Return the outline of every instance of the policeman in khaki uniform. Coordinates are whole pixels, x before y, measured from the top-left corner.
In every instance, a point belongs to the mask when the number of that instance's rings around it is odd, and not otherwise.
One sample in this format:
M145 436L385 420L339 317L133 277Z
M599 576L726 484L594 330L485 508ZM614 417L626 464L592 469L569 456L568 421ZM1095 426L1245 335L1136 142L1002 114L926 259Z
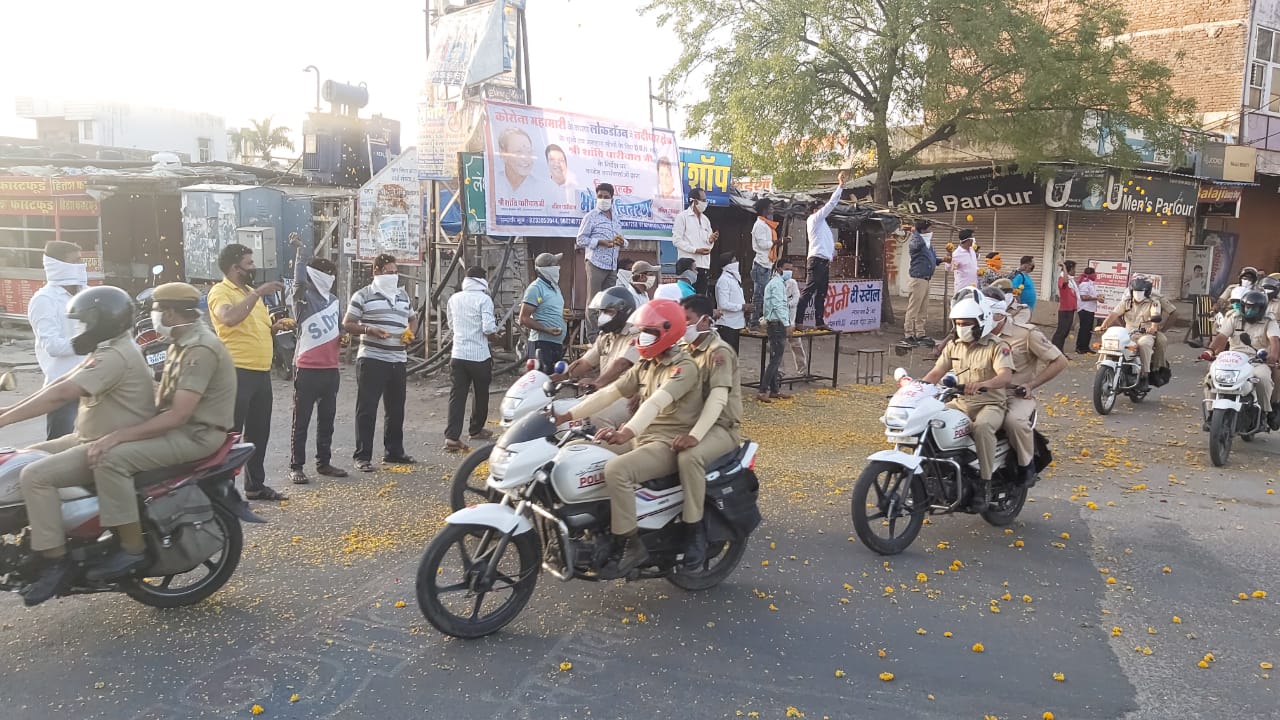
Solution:
M1267 314L1267 296L1262 292L1254 290L1244 294L1242 309L1239 313L1232 311L1227 313L1218 325L1217 332L1208 349L1199 357L1207 361L1226 349L1244 354L1252 358L1260 350L1267 350L1267 364L1252 364L1252 372L1257 381L1259 404L1263 412L1267 414L1268 425L1274 430L1280 428L1280 409L1272 403L1276 387L1275 378L1277 364L1280 360L1280 327L1275 318ZM1207 374L1204 382L1206 399L1213 399L1210 378Z
M736 449L741 442L742 399L737 355L712 327L714 308L709 297L702 295L692 295L681 300L687 325L684 338L687 350L698 367L703 406L699 418L689 432L674 439L671 444L677 452L677 464L684 493L683 520L690 530L689 541L682 562L687 569L699 570L706 560L706 534L702 519L705 500L707 464Z
M233 422L236 387L235 369L229 353L210 327L200 320L198 290L186 283L169 283L156 288L153 293L152 323L157 332L172 340L157 394L157 415L144 423L127 425L95 441L89 448L89 460L99 486L105 481L131 484L133 474L198 460L210 455L222 445ZM126 547L110 564L95 569L102 580L121 576L146 565L145 553L135 553Z
M1005 388L1010 384L1015 367L1010 346L1004 341L991 335L994 325L988 299L975 289L953 305L950 315L955 327L956 339L945 345L934 367L922 380L927 383L938 383L948 371L955 372L959 382L965 386L965 395L951 401L952 406L966 413L972 421L972 435L979 461L980 475L984 483L983 493L971 499L971 508L975 513L985 510L989 502L996 444L996 433L1003 425L1006 406Z
M149 368L132 336L133 302L125 292L115 287L92 287L77 294L69 304L67 316L84 324L83 332L71 340L76 354L89 354L78 366L21 403L0 412L0 427L45 414L69 402L80 401L74 433L31 447L51 454L23 468L20 479L31 528L31 548L50 563L41 576L24 591L24 602L31 607L66 590L73 566L67 561L58 488L97 485L102 525L112 530L126 550L142 553L145 549L132 479L108 477L90 470L89 454L92 443L117 428L145 423L155 415L154 385Z
M1120 302L1096 332L1103 332L1110 327L1122 323L1131 334L1141 329L1145 331L1135 338L1142 365L1140 383L1145 387L1151 370L1165 368L1167 339L1162 331L1169 323L1176 309L1174 304L1161 296L1152 294L1152 284L1150 280L1139 277L1130 282L1130 297Z
M635 439L635 449L606 462L605 481L610 492L612 533L622 546L622 555L616 563L611 562L600 572L603 578L621 577L648 560L648 552L639 536L636 516L635 489L643 482L677 472L677 451L671 446L674 439L690 432L699 419L702 406L698 366L679 344L685 333L685 316L680 304L669 300L654 300L640 308L632 317L632 325L637 330L636 345L641 361L608 387L586 398L567 413L554 418L557 424L590 416L608 407L620 398L640 397L641 402L634 415L620 429L601 429L596 439L618 446Z
M1018 460L1017 482L1024 486L1033 485L1037 479L1033 461L1034 451L1034 432L1032 426L1032 418L1038 405L1032 394L1035 389L1045 384L1067 368L1067 357L1035 327L1012 319L1016 311L1008 306L1001 290L989 287L984 293L991 299L992 312L996 322L994 333L1009 344L1015 367L1010 386L1022 389L1007 397L1005 420L1003 426L1007 437L1016 452Z
M581 385L599 388L610 384L638 362L640 357L633 343L634 334L628 323L636 307L634 295L626 287L612 287L595 294L588 306L588 312L592 317L599 332L593 344L582 357L570 364L564 376L556 375L552 379L560 380L566 376L574 379L581 378L593 371L599 374L595 379L582 381ZM609 407L591 416L597 426L619 427L631 416L628 399L622 398Z

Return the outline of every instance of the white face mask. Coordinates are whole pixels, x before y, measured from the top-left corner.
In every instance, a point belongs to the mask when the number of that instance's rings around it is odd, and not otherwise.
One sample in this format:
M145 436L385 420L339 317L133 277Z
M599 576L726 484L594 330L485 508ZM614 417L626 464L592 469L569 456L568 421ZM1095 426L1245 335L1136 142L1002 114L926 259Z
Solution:
M604 311L602 311L597 314L597 325L602 326L611 322L615 317L615 313Z
M652 289L656 282L656 276L650 275L645 278L644 285L646 289Z
M687 344L691 344L698 340L703 335L711 331L709 329L701 331L698 327L702 321L708 319L704 314L696 323L687 326L682 340Z
M321 295L328 296L335 282L335 276L323 272L312 267L306 267L308 278Z
M740 277L739 274L739 262L733 262L725 265L723 269L727 273L731 275L736 278Z
M957 337L959 341L968 343L973 342L976 338L976 326L968 325L957 325L956 327Z
M608 198L597 198L596 203L596 208L602 212L609 212L612 208L613 204L613 200Z
M163 310L154 310L150 312L150 317L153 328L160 336L166 339L172 339L173 330L177 327L183 327L192 323L186 323L176 326L168 326L162 323Z
M1250 280L1242 278L1239 285L1247 290L1252 288L1254 283Z
M556 266L551 267L541 267L537 268L540 275L545 279L552 284L558 284L560 273L560 267Z
M793 276L793 270L784 270L782 273L782 278L786 281L790 281Z
M654 345L658 339L657 335L647 332L642 332L637 335L636 342L637 346L642 347L648 347Z
M1138 290L1131 291L1131 295L1133 302L1138 303L1142 303L1145 299L1145 292Z
M87 285L87 266L82 263L68 263L45 255L42 260L47 282L51 285L69 287L83 287Z
M701 213L705 212L708 206L708 202L704 200L700 201L695 201L695 206L698 212Z
M619 269L616 273L621 284L628 285L632 283L632 271Z
M385 274L387 275L375 275L372 279L372 285L379 291L386 294L395 294L398 288L399 280L399 275Z
M933 234L932 232L927 232L921 234L922 239L926 246L931 245L931 241Z

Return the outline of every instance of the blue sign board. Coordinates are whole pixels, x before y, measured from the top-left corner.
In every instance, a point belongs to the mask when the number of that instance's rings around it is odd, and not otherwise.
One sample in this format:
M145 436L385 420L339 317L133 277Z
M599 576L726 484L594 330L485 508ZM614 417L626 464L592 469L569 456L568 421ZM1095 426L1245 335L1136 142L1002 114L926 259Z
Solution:
M680 148L680 169L686 199L692 188L698 187L706 191L709 205L726 207L730 205L729 194L732 159L731 154L697 149Z

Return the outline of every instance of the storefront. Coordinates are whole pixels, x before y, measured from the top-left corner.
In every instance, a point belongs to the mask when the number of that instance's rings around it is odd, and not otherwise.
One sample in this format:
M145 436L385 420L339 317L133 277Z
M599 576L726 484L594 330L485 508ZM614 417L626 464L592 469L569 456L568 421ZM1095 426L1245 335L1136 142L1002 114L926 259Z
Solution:
M71 242L81 246L91 283L100 283L103 277L102 264L101 208L97 200L87 194L88 180L82 177L44 177L7 175L0 177L0 317L25 320L29 299L44 284L43 249L48 242L56 240Z

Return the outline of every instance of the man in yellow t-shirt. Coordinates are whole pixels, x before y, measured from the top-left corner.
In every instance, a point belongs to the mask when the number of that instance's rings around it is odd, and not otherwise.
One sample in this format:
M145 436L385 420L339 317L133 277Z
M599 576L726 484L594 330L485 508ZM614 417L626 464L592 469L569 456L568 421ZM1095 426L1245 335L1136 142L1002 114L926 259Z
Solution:
M250 499L274 501L288 499L284 495L266 485L264 464L270 432L272 409L272 389L270 371L273 353L273 332L284 328L283 319L273 325L263 298L284 289L282 283L274 281L253 288L255 268L252 250L244 245L233 243L226 246L219 255L219 267L225 279L211 288L208 294L208 307L214 330L229 352L235 365L237 384L234 419L234 427L246 441L255 444L255 451L247 466L245 485L246 496Z

